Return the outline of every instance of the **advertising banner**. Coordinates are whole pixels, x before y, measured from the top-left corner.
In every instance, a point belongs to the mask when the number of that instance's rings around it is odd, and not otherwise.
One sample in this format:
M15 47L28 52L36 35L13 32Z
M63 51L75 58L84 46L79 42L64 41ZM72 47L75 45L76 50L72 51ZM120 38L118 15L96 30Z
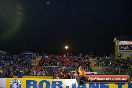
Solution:
M90 82L83 84L78 84L78 83L76 79L49 79L33 78L1 78L0 81L0 88L132 88L132 83L122 83L124 82L118 83L113 83L105 82L107 83L103 82L99 83L100 82L95 83L97 82Z

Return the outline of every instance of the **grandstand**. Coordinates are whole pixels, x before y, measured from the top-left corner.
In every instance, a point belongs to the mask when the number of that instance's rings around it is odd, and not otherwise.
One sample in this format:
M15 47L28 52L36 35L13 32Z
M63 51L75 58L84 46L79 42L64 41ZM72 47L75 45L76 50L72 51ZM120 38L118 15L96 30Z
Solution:
M67 74L74 75L73 72L76 73L77 69L77 67L81 64L84 66L87 72L89 71L93 71L98 73L99 74L126 74L131 75L132 69L132 63L130 59L128 60L119 59L115 57L116 58L110 57L90 57L86 55L80 56L61 56L57 55L43 56L36 56L30 60L25 57L22 57L21 54L15 57L11 56L3 57L1 56L0 62L1 62L0 72L1 76L0 74L1 77L6 77L10 78L11 77L15 77L15 78L20 74L22 74L24 78L30 77L31 78L36 78L34 77L43 78L47 78L45 79L52 78L67 78L62 76Z

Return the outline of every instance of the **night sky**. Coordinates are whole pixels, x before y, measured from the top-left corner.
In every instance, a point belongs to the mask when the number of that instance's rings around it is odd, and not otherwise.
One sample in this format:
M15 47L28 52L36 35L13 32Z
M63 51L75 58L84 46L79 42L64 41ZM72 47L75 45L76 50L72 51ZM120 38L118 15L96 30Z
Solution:
M76 53L84 52L87 53L92 52L98 55L108 54L112 53L113 50L114 52L114 47L113 40L115 36L132 36L132 0L1 0L0 3L0 49L3 50L10 52L19 52L31 50L32 51L42 51L46 53L61 53L64 51L63 48L64 45L69 45L70 47L70 51Z

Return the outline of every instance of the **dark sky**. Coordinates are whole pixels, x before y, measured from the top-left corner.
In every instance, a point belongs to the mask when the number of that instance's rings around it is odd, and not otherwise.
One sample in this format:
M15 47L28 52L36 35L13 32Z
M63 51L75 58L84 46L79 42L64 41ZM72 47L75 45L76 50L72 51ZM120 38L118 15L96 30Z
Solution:
M63 46L67 43L70 47L71 51L76 52L83 52L87 53L92 52L98 54L108 54L112 52L114 48L113 42L113 38L116 36L132 36L132 0L20 0L18 3L18 0L10 0L6 2L7 1L1 0L3 1L0 1L1 6L0 7L0 34L4 36L0 36L1 41L0 42L0 48L7 51L11 52L15 52L27 50L31 50L35 51L35 50L54 53L58 53L63 51Z

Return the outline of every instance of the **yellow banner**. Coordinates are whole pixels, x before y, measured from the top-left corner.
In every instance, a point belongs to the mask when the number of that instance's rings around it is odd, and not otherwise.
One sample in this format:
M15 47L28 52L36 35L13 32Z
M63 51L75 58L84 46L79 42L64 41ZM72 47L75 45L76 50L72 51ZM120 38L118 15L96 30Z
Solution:
M88 83L81 85L77 83L76 79L49 79L33 78L17 78L19 79L15 78L17 79L11 78L7 78L6 81L6 88L132 88L132 84L131 83L127 84L129 83Z

